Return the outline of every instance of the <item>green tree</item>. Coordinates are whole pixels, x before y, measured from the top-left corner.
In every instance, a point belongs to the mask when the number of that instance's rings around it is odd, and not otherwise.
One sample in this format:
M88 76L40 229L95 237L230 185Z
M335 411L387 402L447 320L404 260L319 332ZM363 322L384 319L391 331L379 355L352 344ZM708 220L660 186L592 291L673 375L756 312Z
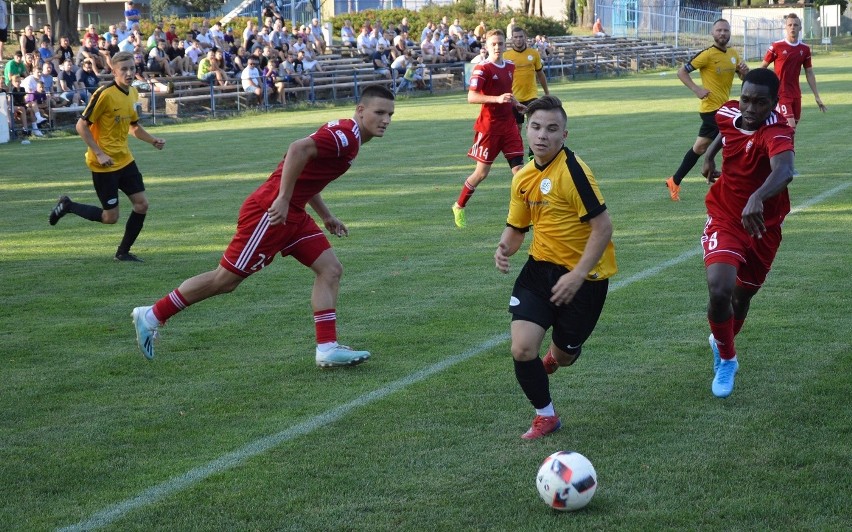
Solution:
M79 7L79 0L43 0L46 9L47 21L53 29L55 38L64 36L69 38L72 44L79 44L79 37L77 29L77 19ZM26 8L33 7L42 3L42 0L14 0L13 3L17 6Z

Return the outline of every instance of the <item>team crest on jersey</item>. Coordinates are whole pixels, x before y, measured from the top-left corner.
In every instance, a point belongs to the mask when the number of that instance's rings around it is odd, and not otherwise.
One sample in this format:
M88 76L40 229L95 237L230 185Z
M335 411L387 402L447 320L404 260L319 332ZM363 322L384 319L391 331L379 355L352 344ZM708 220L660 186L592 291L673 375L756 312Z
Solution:
M736 65L736 59L735 57L731 57L730 60L732 64Z
M527 57L528 61L533 61L533 57L532 55L528 55Z
M546 179L543 179L540 185L540 189L543 194L547 194L551 191L552 187L552 182L550 179L544 178Z
M348 146L348 140L344 132L340 130L335 130L334 133L340 140L343 148Z

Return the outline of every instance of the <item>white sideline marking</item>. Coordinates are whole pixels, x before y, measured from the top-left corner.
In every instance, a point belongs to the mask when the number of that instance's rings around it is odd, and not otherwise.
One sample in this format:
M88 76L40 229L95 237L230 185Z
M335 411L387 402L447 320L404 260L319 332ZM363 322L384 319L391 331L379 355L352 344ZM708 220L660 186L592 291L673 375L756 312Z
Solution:
M446 359L391 383L382 388L365 394L347 403L332 409L282 431L256 440L238 449L150 488L133 497L99 511L86 520L58 530L63 532L89 530L106 526L133 510L153 503L218 473L222 472L285 442L310 433L342 418L354 409L365 406L482 353L508 340L509 333L496 336L464 352ZM614 291L657 274L666 269L679 264L702 252L700 246L658 265L611 284L610 292ZM802 211L848 188L852 183L844 183L814 197L791 210L791 214Z

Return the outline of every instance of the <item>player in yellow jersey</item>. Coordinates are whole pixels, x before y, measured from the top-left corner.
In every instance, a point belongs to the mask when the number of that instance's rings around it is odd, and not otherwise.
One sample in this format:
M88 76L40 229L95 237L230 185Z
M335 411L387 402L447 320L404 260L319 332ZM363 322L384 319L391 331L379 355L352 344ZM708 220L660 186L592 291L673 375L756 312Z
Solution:
M512 89L512 93L519 102L526 106L538 97L536 79L541 86L545 95L549 95L549 90L539 50L527 47L527 36L523 28L515 25L511 37L511 48L504 53L504 58L514 63L515 67ZM519 129L523 132L524 115L516 110L514 112ZM531 148L528 153L529 158L533 159Z
M584 162L565 146L567 116L558 97L548 95L532 102L527 111L527 138L535 158L514 175L510 189L510 201L507 222L495 254L495 265L503 274L509 271L509 258L519 250L529 229L535 227L527 261L516 280L510 301L512 352L516 377L523 391L537 411L532 426L521 438L536 439L557 430L561 425L550 395L548 376L562 366L569 366L580 356L582 345L591 334L602 311L608 288L608 279L617 272L610 217L593 175ZM550 349L543 360L538 356L546 331L553 327Z
M724 19L719 19L714 23L712 31L714 45L700 52L678 70L677 75L681 82L693 92L701 101L699 109L702 124L694 144L686 153L679 167L673 175L665 181L672 201L679 201L680 184L685 177L718 134L718 130L715 119L716 112L729 98L734 75L737 74L742 79L749 70L747 65L740 58L736 51L728 46L731 34L730 23ZM700 72L702 86L697 85L689 75L696 70Z
M128 133L160 150L164 148L165 140L151 135L140 125L136 109L138 96L136 88L132 87L135 71L134 54L119 51L112 59L114 81L100 87L93 93L76 126L76 130L88 147L85 158L87 165L91 171L95 190L101 203L101 207L74 202L67 196L63 195L50 214L49 223L54 226L68 212L91 221L114 225L119 219L118 190L124 192L132 202L132 211L126 224L124 235L114 257L116 261L143 262L129 251L142 229L148 206L143 180L128 146Z

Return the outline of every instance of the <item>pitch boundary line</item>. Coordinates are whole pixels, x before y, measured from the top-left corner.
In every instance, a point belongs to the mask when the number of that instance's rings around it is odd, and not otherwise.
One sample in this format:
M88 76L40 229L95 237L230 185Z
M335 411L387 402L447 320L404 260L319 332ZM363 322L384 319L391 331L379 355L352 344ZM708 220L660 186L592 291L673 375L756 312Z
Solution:
M508 340L510 334L504 333L491 338L472 348L395 381L383 387L358 397L353 400L277 433L256 440L236 450L145 490L135 496L98 511L86 520L58 529L62 532L89 530L106 526L134 510L154 503L210 477L234 467L283 443L307 434L339 420L355 409L366 406L387 396L424 380L453 366L476 356ZM611 292L656 275L701 253L701 247L696 248L610 285ZM791 210L791 214L803 211L848 188L852 183L844 183L814 197Z

